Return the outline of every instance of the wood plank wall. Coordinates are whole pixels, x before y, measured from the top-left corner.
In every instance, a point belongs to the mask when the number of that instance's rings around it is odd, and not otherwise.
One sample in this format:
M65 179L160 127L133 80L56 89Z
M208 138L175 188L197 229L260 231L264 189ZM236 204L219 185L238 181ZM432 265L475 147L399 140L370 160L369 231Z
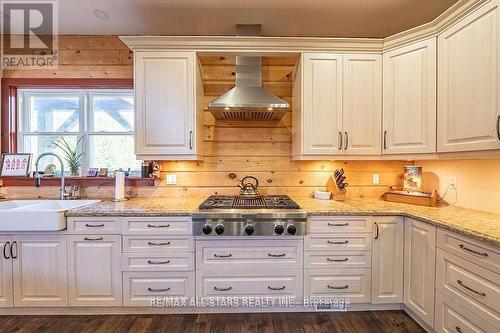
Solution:
M315 189L323 188L330 173L335 169L341 167L345 169L349 186L347 195L355 197L378 197L391 185L400 183L404 162L396 161L291 161L291 132L292 116L290 111L280 122L260 121L216 121L209 112L205 110L205 130L204 135L206 147L204 161L194 162L161 162L162 176L171 173L177 174L177 186L166 186L159 180L155 188L127 188L130 196L169 196L186 195L203 197L213 193L226 194L235 194L238 190L236 186L237 179L249 174L256 176L260 180L262 193L285 193L293 195L307 195ZM115 36L61 36L59 41L60 53L59 68L52 70L4 70L4 77L49 78L133 78L133 61L131 51ZM204 73L205 105L212 99L222 94L234 85L235 73L235 58L230 56L205 56L200 59L202 64ZM263 57L263 83L265 87L291 104L292 86L292 73L297 57ZM34 192L28 188L8 188L10 197L47 197L57 196L57 190L44 189ZM90 197L111 197L114 189L107 187L86 188L86 194ZM379 185L372 185L372 173L379 173L381 180ZM231 172L237 175L236 179L230 179Z

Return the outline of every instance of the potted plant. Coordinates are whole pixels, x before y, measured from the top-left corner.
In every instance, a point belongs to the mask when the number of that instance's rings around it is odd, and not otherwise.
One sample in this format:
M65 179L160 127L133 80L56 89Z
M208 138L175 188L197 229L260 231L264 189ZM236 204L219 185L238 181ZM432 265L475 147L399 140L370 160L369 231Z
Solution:
M62 150L64 157L68 164L70 168L70 176L79 176L79 170L82 164L83 159L85 152L84 153L83 138L85 137L80 137L77 141L75 146L73 147L68 143L64 137L60 137L52 144Z

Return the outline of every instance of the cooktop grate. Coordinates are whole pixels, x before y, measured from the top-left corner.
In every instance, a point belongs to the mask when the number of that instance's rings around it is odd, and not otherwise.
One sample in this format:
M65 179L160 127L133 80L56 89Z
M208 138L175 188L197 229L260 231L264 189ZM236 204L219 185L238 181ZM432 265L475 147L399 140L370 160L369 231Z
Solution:
M234 199L232 207L235 208L259 208L266 207L266 204L262 196L261 196L254 198L247 198L240 196L236 196Z
M246 209L257 209L261 208L268 209L298 209L301 207L287 196L283 195L260 196L253 198L249 198L242 196L226 196L212 195L199 206L199 209L203 210L210 209L229 209L233 208Z

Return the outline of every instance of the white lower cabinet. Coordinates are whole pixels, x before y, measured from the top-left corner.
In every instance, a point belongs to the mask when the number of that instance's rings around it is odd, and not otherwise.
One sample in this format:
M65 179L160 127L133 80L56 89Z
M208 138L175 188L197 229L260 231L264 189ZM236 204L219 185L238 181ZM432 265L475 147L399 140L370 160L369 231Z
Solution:
M122 306L122 284L121 267L122 263L121 252L121 235L103 235L95 234L93 235L74 235L68 236L69 262L68 276L69 282L70 306Z
M0 236L0 307L13 307L13 293L12 284L13 280L12 273L12 263L10 257L10 245L12 242L12 238L9 236Z
M404 265L404 304L408 308L423 321L427 324L432 327L434 323L434 310L436 247L436 227L429 224L411 219L406 217L405 226Z
M374 219L375 233L373 238L372 261L372 303L376 304L397 303L402 303L403 299L403 261L404 219L400 217L383 217Z
M19 236L13 235L14 240L11 244L12 248L12 259L14 306L19 307L45 307L68 306L67 278L67 255L65 237L64 235L41 235Z

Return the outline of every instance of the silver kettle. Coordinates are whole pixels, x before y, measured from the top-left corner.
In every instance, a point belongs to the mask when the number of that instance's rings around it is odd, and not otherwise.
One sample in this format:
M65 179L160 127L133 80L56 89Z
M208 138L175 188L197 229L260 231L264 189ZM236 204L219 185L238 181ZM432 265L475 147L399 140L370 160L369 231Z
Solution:
M246 176L238 182L238 186L240 187L240 195L249 198L254 197L258 197L259 195L258 185L259 185L258 179L252 176ZM249 180L253 180L254 181L249 181Z

